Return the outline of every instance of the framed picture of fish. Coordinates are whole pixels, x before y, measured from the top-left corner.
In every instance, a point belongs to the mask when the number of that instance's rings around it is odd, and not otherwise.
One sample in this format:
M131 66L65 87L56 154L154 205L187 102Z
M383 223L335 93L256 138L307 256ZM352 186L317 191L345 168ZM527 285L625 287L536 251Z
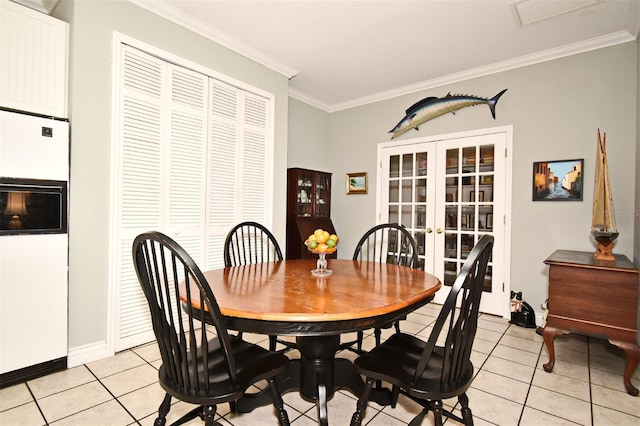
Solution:
M532 197L532 201L582 201L584 185L583 180L583 173L584 159L573 159L571 160L541 161L533 163L533 174Z
M367 172L360 172L356 173L346 173L346 190L347 194L367 194Z

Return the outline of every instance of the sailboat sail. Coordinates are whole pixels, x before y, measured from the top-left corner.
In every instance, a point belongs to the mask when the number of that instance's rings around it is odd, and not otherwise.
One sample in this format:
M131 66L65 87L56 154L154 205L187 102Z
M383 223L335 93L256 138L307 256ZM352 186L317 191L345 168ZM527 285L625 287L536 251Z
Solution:
M611 190L610 186L606 150L606 132L602 137L598 128L598 149L597 154L593 204L592 231L605 234L613 234L617 233L617 227L615 217Z

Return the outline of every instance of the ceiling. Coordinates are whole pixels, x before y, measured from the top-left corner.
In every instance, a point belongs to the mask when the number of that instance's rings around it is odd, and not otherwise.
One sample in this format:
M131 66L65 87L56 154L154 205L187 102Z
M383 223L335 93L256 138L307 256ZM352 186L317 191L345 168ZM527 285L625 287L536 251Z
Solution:
M358 0L256 0L129 0L240 53L290 78L290 95L330 112L518 67L634 40L640 31L640 0Z

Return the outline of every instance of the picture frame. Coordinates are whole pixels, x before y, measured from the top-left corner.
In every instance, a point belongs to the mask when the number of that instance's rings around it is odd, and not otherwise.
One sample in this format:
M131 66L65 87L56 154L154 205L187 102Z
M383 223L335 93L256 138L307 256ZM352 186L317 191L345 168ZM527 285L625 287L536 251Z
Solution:
M493 184L493 175L483 175L481 176L480 177L480 184L483 185L488 185Z
M494 229L493 228L493 213L486 213L485 218L485 229L490 230Z
M484 202L484 191L478 191L478 198L477 202ZM476 202L475 197L475 191L470 191L469 203L470 202Z
M367 172L359 172L355 173L346 173L346 194L367 194L368 189L368 185Z
M539 161L533 163L532 190L532 201L582 201L584 189L584 159L571 159L567 160Z

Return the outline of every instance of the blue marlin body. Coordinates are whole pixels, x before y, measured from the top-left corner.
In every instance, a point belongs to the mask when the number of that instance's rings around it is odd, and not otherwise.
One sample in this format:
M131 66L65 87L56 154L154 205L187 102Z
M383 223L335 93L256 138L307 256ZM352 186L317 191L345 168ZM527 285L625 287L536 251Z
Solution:
M454 113L461 108L478 105L485 104L489 106L492 115L495 120L495 107L499 99L508 89L504 89L491 99L467 95L454 95L448 94L444 98L432 97L424 98L413 105L406 110L406 116L388 133L394 133L391 139L393 139L413 128L418 130L418 126L432 119L450 112Z

